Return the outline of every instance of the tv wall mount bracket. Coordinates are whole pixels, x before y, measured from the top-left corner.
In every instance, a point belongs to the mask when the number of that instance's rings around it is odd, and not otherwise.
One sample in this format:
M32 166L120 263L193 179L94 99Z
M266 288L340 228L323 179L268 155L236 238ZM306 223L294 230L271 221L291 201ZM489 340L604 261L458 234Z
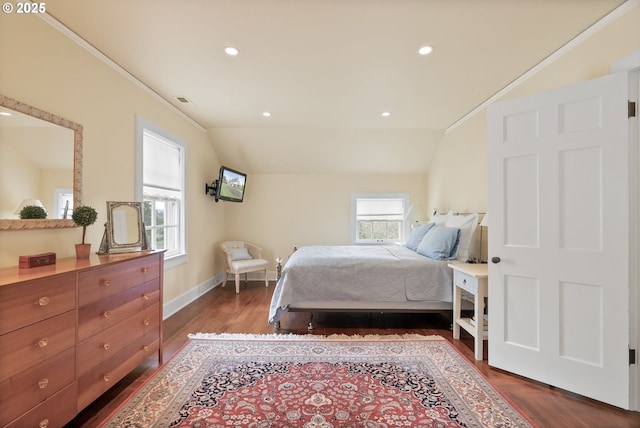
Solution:
M205 183L205 194L207 194L213 196L216 202L220 201L219 200L217 196L217 194L218 180L213 180L210 185L207 183Z

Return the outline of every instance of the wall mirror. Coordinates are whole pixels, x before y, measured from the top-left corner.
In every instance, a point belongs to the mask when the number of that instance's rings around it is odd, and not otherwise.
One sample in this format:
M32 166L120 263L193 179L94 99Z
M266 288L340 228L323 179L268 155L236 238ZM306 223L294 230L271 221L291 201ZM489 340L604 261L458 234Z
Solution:
M139 251L147 249L146 236L142 219L142 208L140 202L119 202L107 201L107 221L103 238L98 254Z
M0 94L0 230L38 229L76 227L71 217L72 207L81 205L82 195L82 161L83 129L82 125ZM18 207L27 199L38 199L47 211L47 219L20 220Z

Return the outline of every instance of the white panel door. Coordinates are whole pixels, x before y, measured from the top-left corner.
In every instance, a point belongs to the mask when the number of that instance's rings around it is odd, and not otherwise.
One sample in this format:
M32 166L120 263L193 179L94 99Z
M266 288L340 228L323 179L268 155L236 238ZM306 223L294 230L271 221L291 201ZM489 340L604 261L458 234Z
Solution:
M630 153L627 74L619 74L581 83L549 92L492 105L488 110L489 247L489 258L500 258L489 262L489 364L502 369L624 408L629 408L629 288L630 284L629 237Z

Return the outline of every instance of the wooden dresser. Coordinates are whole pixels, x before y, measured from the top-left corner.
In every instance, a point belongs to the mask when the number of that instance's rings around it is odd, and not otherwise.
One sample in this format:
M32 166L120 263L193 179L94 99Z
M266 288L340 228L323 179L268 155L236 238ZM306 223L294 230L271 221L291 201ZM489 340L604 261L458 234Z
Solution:
M80 260L73 258L57 260L57 264L28 269L0 268L0 427L61 427L76 416L80 411L149 357L157 353L159 363L162 363L162 305L163 251L104 255L92 255L90 259Z

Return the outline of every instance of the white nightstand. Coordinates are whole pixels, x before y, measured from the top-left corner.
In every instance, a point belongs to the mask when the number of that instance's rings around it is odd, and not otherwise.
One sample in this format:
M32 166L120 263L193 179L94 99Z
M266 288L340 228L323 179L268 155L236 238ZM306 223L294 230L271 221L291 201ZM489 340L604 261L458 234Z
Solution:
M460 326L474 337L475 360L483 360L483 341L488 339L488 331L484 328L485 324L484 316L485 303L485 299L488 295L488 268L487 264L452 263L448 265L454 270L453 285L453 339L460 339ZM461 318L461 290L465 290L474 296L474 303L475 325L471 324L470 318Z

